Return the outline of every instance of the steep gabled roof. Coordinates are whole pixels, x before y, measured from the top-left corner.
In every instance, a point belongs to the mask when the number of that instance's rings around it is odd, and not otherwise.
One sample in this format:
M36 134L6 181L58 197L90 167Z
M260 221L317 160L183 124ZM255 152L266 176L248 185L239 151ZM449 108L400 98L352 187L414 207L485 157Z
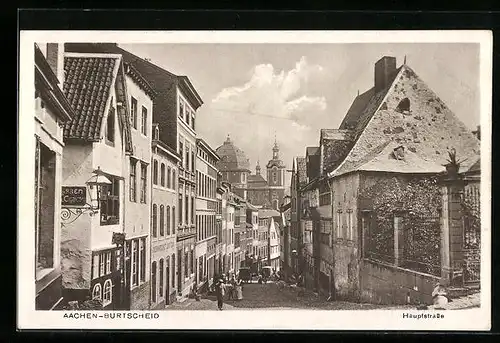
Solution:
M75 112L75 116L64 126L64 139L78 139L90 141L99 141L101 133L102 123L107 105L110 98L110 93L116 79L120 58L116 56L111 55L99 57L92 57L93 55L78 54L80 55L65 56L64 61L65 78L63 88L64 93Z
M447 150L455 147L459 159L465 159L464 168L475 161L474 156L479 153L479 141L424 82L406 64L399 68L395 77L387 89L373 95L359 115L350 114L351 118L357 118L355 143L343 161L334 171L328 174L332 177L355 171L371 152L384 141L390 140L406 146L409 151L416 154L420 159L439 165L444 164ZM409 106L409 110L401 110L399 106L405 100ZM344 120L344 124L353 120Z
M404 150L404 159L397 159L394 155L394 150L402 145L393 141L387 141L376 148L361 161L359 162L359 166L353 168L357 171L374 171L398 173L409 173L413 174L426 173L440 173L445 171L445 167L443 165L433 162L425 160L415 153L406 149L402 146Z
M125 71L128 76L130 76L133 81L152 99L154 99L157 95L157 94L149 83L140 73L134 66L129 63L125 63Z

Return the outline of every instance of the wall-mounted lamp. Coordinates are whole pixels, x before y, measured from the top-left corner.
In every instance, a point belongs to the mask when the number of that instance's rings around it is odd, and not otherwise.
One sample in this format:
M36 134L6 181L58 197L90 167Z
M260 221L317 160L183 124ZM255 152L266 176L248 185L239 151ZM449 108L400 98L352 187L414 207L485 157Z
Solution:
M77 186L63 186L62 204L61 211L62 226L69 224L77 220L83 213L89 213L91 216L98 212L102 187L107 185L111 185L112 183L104 174L98 166L98 169L93 172L89 180L87 180L85 187ZM90 205L87 201L87 190L90 196Z

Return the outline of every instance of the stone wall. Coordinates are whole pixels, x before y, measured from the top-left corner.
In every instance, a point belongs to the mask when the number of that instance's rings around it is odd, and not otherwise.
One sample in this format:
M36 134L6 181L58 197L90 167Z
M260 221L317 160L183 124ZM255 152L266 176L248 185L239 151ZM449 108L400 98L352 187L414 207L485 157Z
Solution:
M367 260L361 262L360 282L362 290L360 300L365 302L381 304L432 304L432 292L436 283L440 281L439 277L426 274L420 273L386 264Z

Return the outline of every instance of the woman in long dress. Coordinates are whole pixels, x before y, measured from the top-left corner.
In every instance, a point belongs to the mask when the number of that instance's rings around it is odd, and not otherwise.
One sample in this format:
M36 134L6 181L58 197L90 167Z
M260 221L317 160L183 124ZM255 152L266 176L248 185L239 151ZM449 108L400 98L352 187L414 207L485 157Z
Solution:
M243 299L242 290L243 286L242 285L242 280L240 279L238 279L236 283L236 290L237 300L241 300Z

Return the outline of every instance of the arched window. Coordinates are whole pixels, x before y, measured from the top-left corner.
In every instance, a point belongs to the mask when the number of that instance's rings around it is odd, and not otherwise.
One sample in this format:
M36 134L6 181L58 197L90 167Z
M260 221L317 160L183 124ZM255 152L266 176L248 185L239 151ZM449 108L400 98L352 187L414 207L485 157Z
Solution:
M156 160L154 160L153 167L153 184L157 185L158 183L158 161Z
M175 191L176 187L176 173L174 169L172 171L172 189L174 189Z
M155 260L152 264L151 277L151 292L152 302L155 303L157 302L157 284L156 280L157 276L157 264Z
M176 230L176 225L177 225L175 217L176 215L176 210L175 206L172 206L172 234L175 234Z
M167 188L171 188L171 167L168 167L167 170L167 186L166 186Z
M102 301L102 297L101 286L98 282L94 287L92 293L92 299L97 299Z
M103 306L105 306L111 303L112 301L112 283L110 279L106 280L104 284L103 295Z
M165 165L163 162L161 165L160 172L161 170L160 182L161 186L165 187Z
M153 204L152 217L152 233L153 237L157 237L157 205L155 204Z
M170 235L171 219L170 206L167 206L166 209L166 234L169 235Z
M164 230L165 226L164 217L165 213L164 212L164 205L160 205L160 213L159 228L159 232L160 236L164 236L165 234Z
M163 291L164 273L164 260L162 259L160 259L159 264L159 293L160 299L163 295Z

